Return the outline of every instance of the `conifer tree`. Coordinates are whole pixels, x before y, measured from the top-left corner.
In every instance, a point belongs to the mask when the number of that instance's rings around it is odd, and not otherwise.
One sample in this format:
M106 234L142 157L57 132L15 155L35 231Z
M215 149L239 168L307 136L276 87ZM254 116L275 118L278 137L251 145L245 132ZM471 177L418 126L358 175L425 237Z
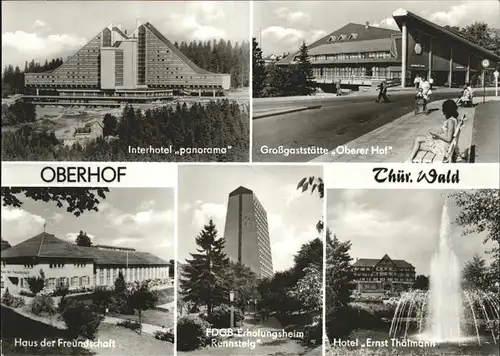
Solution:
M308 47L304 41L300 48L296 70L297 72L296 76L297 80L297 90L299 95L310 95L315 92L315 88L314 77L311 63L309 58L308 51Z
M253 97L260 97L262 91L265 87L265 79L266 75L265 70L265 65L262 56L262 51L256 39L257 38L253 38L252 43L252 77L253 75L252 82L252 91Z

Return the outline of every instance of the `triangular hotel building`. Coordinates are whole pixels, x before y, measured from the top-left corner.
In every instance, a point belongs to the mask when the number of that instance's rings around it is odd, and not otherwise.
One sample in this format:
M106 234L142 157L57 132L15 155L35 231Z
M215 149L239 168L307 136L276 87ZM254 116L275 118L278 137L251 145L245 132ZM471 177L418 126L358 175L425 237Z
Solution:
M214 95L230 88L230 74L211 73L199 67L190 60L171 42L151 24L138 22L136 29L129 35L118 25L109 24L83 47L60 66L52 71L39 73L25 73L26 99L38 104L74 104L118 106L122 103L142 103L170 99L175 91L188 94L196 93L200 95L207 92Z

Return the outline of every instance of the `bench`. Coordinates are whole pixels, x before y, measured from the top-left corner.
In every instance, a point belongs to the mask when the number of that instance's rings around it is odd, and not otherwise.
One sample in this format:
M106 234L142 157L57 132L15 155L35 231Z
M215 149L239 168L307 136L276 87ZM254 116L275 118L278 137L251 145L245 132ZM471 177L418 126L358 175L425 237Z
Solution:
M459 154L458 149L458 142L462 131L465 125L467 119L465 114L463 118L458 120L458 126L455 130L452 140L450 144L447 152L444 156L442 155L438 155L432 152L423 150L418 151L415 157L412 162L415 163L432 163L436 162L449 163L455 163L457 160Z

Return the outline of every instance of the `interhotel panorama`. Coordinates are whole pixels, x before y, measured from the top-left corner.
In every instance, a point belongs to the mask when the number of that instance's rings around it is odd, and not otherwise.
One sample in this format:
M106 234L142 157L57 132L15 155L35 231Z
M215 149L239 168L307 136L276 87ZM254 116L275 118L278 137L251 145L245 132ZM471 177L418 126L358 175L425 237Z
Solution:
M66 285L70 290L77 289L86 289L90 290L97 286L112 287L121 271L126 282L157 280L166 284L170 281L169 276L169 262L146 252L141 252L128 248L99 245L88 247L82 247L60 239L51 234L44 232L26 240L1 252L1 283L2 295L7 287L12 295L30 291L27 280L30 277L39 277L43 271L45 282L45 289L49 291L54 290L60 285Z
M118 106L128 103L141 103L160 102L173 99L174 94L190 94L215 96L219 93L230 88L230 74L212 73L197 66L190 60L149 22L143 23L137 21L137 27L130 35L118 25L110 24L97 33L95 37L59 67L50 72L34 73L26 73L24 82L27 93L24 98L40 105L46 104L100 106Z

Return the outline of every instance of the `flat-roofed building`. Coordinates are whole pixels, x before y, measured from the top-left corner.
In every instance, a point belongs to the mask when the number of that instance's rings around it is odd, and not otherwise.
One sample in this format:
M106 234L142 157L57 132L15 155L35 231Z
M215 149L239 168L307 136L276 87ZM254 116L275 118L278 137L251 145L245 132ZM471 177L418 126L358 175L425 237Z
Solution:
M39 277L43 271L45 282L45 289L54 290L59 285L66 285L70 289L93 288L97 286L112 287L120 271L126 282L153 280L162 280L169 283L169 262L146 252L140 252L133 249L107 246L82 247L57 238L53 235L46 233L41 233L1 252L1 260L2 292L7 287L12 294L18 294L22 291L30 292L27 281L28 277Z
M247 188L241 186L229 194L224 234L226 241L224 251L233 262L240 262L250 268L259 277L272 277L273 273L273 268L271 247L269 233L269 229L266 211L253 191Z

